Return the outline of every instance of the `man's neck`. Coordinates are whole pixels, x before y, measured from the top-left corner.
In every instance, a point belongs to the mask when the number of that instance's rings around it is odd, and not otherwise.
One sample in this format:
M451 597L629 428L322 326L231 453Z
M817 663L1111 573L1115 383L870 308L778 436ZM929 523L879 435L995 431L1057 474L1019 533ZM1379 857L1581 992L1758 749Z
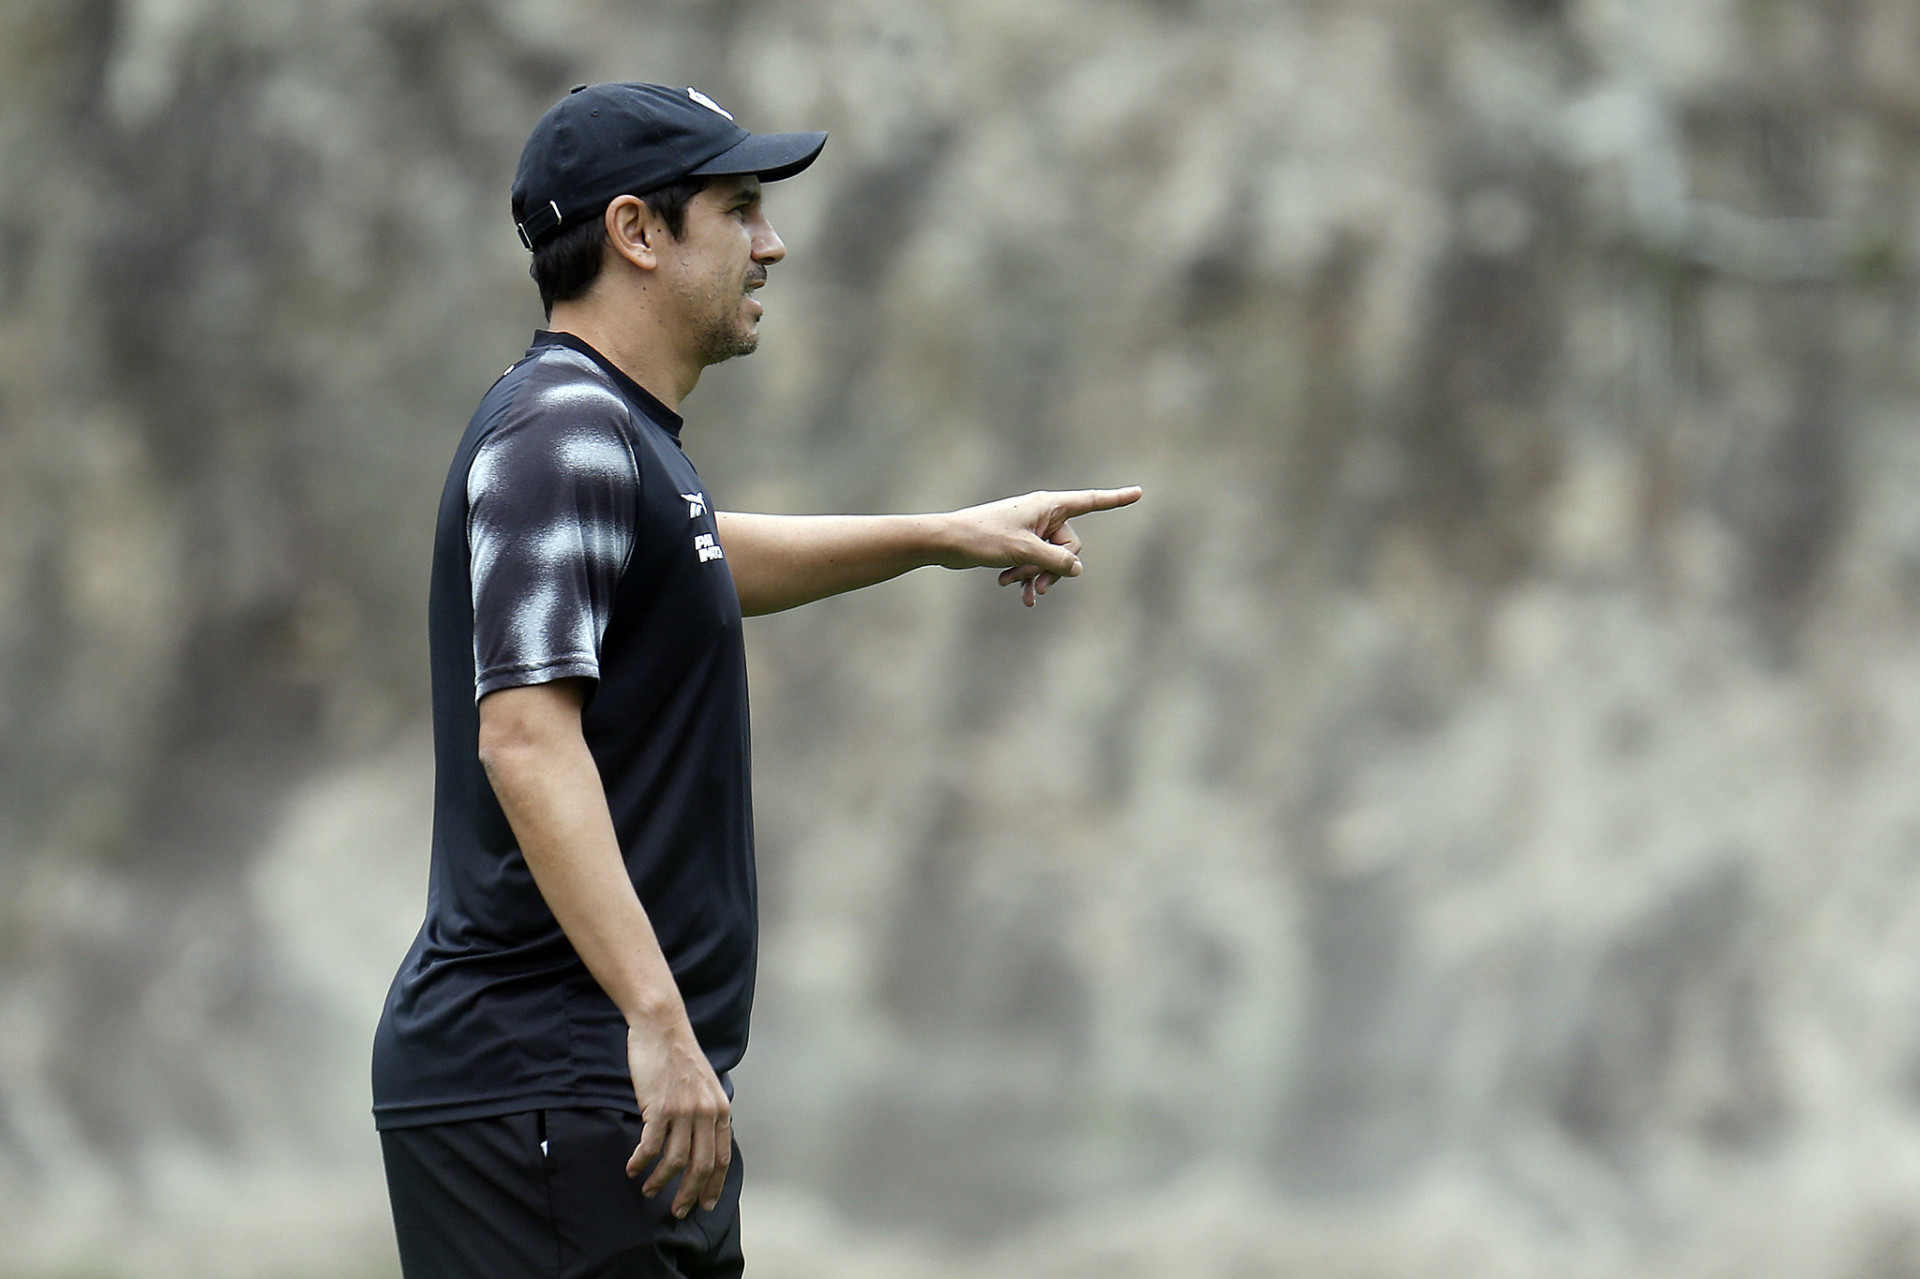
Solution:
M551 331L569 334L585 342L676 414L683 399L695 388L703 366L682 352L669 331L650 311L636 308L615 309L593 298L555 305L546 327Z

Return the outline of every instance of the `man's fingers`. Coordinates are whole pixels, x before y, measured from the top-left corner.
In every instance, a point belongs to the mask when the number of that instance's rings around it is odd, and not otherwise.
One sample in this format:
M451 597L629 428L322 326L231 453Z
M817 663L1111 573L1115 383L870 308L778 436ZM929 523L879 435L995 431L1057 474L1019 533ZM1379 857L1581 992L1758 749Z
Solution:
M724 1190L729 1164L725 1163L718 1163L709 1177L699 1200L700 1206L704 1211L711 1211L715 1209Z
M696 1115L691 1120L692 1133L689 1159L670 1208L676 1217L685 1217L703 1191L712 1171L715 1157L714 1120Z
M1038 596L1043 595L1061 580L1060 575L1031 564L1005 570L999 576L999 584L1003 586L1018 583L1024 584L1023 598L1026 605L1032 608Z
M723 1191L731 1161L732 1143L729 1118L723 1114L716 1126L715 1137L715 1165L701 1196L702 1207L710 1211L716 1207Z
M638 1176L659 1154L666 1134L666 1124L657 1118L644 1119L640 1143L626 1164L626 1172L629 1178Z
M1063 517L1069 519L1081 514L1112 509L1129 505L1139 500L1143 490L1137 485L1116 489L1087 490L1068 492L1056 492L1052 496Z
M661 1155L642 1187L642 1194L651 1199L687 1165L689 1153L691 1120L682 1115L671 1126L665 1140Z

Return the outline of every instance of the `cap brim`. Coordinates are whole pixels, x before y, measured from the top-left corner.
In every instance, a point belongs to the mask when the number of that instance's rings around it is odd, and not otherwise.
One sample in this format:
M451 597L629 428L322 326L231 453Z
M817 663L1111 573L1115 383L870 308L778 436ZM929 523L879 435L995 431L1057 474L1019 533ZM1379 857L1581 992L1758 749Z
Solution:
M820 154L828 137L824 131L750 135L728 150L690 171L690 176L718 176L752 174L764 181L774 181L794 176L808 167Z

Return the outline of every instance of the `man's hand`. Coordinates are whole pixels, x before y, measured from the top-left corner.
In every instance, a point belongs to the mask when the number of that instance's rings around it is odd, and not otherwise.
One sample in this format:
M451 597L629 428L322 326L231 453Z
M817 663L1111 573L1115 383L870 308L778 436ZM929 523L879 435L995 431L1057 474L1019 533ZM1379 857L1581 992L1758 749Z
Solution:
M717 1206L731 1162L730 1102L682 1015L655 1024L643 1023L630 1026L627 1039L630 1071L643 1120L641 1140L625 1166L628 1177L636 1177L652 1162L654 1166L641 1189L650 1199L681 1173L680 1185L671 1204L674 1217L685 1217L696 1201L708 1211Z
M1059 492L1037 492L953 512L954 532L952 553L938 561L948 568L1003 567L999 584L1023 583L1023 603L1030 607L1062 578L1079 575L1081 543L1068 521L1082 514L1127 506L1140 499L1143 490L1135 486L1120 489Z

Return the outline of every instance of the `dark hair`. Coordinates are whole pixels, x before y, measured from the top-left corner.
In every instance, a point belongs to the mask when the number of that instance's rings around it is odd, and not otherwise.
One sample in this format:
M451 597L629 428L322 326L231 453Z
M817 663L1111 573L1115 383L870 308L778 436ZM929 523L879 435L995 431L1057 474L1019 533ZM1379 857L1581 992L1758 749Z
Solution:
M585 295L600 275L608 242L603 215L563 229L534 250L529 272L539 288L542 304L549 319L555 303L575 300ZM644 194L640 198L662 222L675 240L684 235L686 209L691 200L708 185L705 177L687 177Z

